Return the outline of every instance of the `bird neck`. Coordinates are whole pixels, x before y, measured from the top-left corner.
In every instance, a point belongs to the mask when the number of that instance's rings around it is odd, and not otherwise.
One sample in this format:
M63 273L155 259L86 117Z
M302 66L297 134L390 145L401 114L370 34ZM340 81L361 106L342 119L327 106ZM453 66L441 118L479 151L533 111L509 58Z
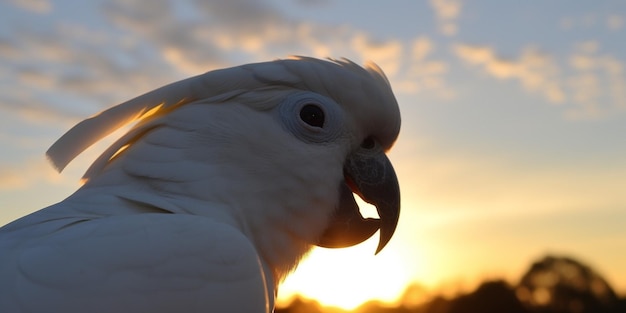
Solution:
M270 268L275 283L280 283L296 266L325 228L329 217L329 210L319 209L331 206L325 200L337 197L326 194L335 188L321 188L321 190L312 190L301 187L302 179L287 175L278 183L267 179L257 180L252 178L260 175L246 175L245 170L241 168L227 165L213 166L190 164L195 169L186 177L181 173L170 172L169 168L153 168L144 173L140 167L116 165L112 166L84 186L71 197L71 202L90 205L76 205L77 208L89 208L90 212L81 212L100 216L145 213L167 213L197 215L228 224L242 232L254 245L263 264ZM307 194L300 194L294 190L307 190Z

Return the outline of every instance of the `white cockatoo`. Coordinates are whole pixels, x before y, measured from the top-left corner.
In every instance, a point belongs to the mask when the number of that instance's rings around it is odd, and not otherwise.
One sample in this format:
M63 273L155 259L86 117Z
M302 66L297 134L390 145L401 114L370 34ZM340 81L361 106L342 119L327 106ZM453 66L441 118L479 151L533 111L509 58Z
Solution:
M379 252L394 234L399 215L399 188L395 172L385 154L397 138L400 127L399 109L385 74L373 63L363 68L347 60L321 60L304 57L293 58L216 70L168 85L111 108L74 126L49 149L47 155L59 171L90 145L129 122L137 121L135 126L112 145L87 170L82 187L65 200L0 227L0 312L272 312L278 285L313 246L344 247L358 244L380 230ZM379 219L361 217L353 193L377 207Z

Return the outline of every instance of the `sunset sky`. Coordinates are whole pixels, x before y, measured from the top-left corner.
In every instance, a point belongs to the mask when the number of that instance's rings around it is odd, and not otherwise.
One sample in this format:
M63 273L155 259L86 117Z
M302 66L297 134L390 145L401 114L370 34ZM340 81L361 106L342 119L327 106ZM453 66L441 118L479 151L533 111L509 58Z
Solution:
M531 262L548 253L573 257L595 268L620 294L626 294L626 2L620 0L486 1L431 0L425 1L239 0L235 1L99 0L89 1L9 0L0 2L0 186L0 225L64 199L77 189L84 170L114 138L108 138L79 157L60 175L46 161L44 151L73 124L99 111L170 82L218 68L297 55L321 57L346 57L360 64L370 59L382 67L390 80L400 105L403 121L401 134L390 155L399 177L402 195L402 211L396 235L378 256L374 256L376 238L354 248L339 250L316 249L279 290L282 301L298 292L327 304L351 307L371 298L394 302L408 284L417 283L434 292L454 293L472 288L483 279L504 278L515 284Z

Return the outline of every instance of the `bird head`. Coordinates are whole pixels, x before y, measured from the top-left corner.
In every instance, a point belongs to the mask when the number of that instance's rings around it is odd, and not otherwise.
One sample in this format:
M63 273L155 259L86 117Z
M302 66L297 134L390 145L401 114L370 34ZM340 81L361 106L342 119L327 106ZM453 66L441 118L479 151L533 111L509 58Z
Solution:
M117 141L95 161L85 174L85 180L94 181L110 168L122 168L134 176L151 180L181 182L186 177L184 188L202 187L198 193L211 194L212 190L239 192L231 201L233 207L258 206L253 202L245 202L244 183L236 183L238 178L250 182L245 192L259 196L250 201L265 202L286 207L291 211L266 209L262 215L281 220L290 233L302 232L307 244L335 248L351 246L363 242L380 229L380 238L376 254L389 242L396 228L399 216L400 196L397 178L386 153L394 143L400 130L400 112L388 81L381 70L374 63L361 67L347 60L321 60L304 57L294 57L289 59L244 65L210 72L165 86L109 109L78 124L52 145L47 154L59 172L77 155L96 141L129 122L138 121L135 127ZM355 194L376 207L379 218L363 218L355 201ZM243 224L250 229L268 219L250 218ZM290 225L290 219L278 214L300 219L302 223ZM213 200L224 196L212 194ZM163 166L165 159L173 165Z
M400 115L398 106L388 81L379 67L371 62L364 68L346 60L341 61L317 63L318 68L294 62L286 66L292 68L291 73L298 73L302 76L316 78L304 80L304 89L314 90L314 94L304 95L290 102L290 110L299 115L298 122L307 124L309 129L317 133L332 132L334 127L338 127L334 138L346 137L349 149L342 160L342 170L343 176L338 183L339 199L332 213L332 217L326 229L316 244L323 247L334 248L348 247L363 242L380 229L380 238L376 253L380 252L392 237L399 219L400 195L398 182L393 166L385 154L391 147L397 138L400 127ZM354 197L355 193L366 202L375 206L380 219L363 218ZM332 135L325 135L329 137L317 141L324 143L332 141ZM308 58L299 60L313 60Z

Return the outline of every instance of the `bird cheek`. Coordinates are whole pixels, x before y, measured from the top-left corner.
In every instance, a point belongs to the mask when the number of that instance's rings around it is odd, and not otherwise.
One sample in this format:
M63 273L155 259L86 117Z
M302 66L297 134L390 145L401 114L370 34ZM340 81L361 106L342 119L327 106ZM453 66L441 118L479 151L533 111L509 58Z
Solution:
M342 248L352 246L360 243L371 237L379 228L380 223L378 219L367 218L363 218L359 211L359 208L354 198L352 191L346 182L343 180L340 184L340 197L339 204L332 215L328 226L316 245L327 248Z

